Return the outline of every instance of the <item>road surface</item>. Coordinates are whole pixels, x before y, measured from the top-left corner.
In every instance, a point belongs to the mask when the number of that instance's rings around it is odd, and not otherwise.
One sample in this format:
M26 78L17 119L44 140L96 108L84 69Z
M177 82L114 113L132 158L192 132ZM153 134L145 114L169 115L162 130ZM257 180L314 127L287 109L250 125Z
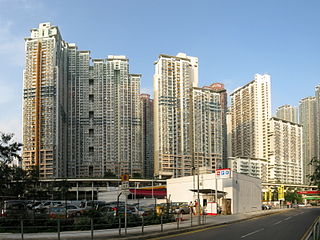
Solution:
M260 217L236 223L210 227L205 229L197 230L185 233L177 234L169 236L157 238L155 239L182 240L203 240L207 239L228 240L237 240L235 239L244 240L300 240L301 238L311 225L320 214L320 208L301 208L290 211L287 211L275 214Z

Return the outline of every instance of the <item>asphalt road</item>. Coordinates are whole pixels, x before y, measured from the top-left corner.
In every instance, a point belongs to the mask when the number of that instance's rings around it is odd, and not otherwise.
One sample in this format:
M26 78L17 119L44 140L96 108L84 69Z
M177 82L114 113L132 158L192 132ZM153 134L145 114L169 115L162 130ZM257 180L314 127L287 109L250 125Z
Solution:
M302 208L294 210L248 220L241 222L212 227L191 232L184 233L158 238L156 239L185 240L199 240L206 239L229 240L237 240L235 239L245 240L300 240L301 238L311 225L320 213L320 208Z

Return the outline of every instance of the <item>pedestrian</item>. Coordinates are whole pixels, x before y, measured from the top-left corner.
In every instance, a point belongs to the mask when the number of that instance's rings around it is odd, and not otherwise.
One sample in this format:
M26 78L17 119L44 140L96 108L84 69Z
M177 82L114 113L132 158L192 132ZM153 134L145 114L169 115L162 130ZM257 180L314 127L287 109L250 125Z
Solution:
M193 210L193 202L191 200L189 204L190 213L193 214L194 213Z
M194 204L194 215L197 215L198 213L198 203L195 199Z

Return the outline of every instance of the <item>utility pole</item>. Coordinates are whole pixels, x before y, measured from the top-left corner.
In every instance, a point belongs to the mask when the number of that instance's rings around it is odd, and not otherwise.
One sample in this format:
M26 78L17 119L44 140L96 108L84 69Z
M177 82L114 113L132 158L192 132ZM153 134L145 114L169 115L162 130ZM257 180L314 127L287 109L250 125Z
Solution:
M194 170L195 168L195 158L194 139L195 134L194 131L194 109L193 92L193 88L192 86L189 90L190 92L189 97L190 95L190 103L189 110L190 108L189 117L189 128L190 150L191 154L192 166L192 170ZM197 178L197 210L196 210L198 214L198 223L200 226L201 220L200 209L200 192L199 188L200 188L199 166L199 162L197 159L197 171L196 169ZM195 173L195 172L193 172L193 177Z

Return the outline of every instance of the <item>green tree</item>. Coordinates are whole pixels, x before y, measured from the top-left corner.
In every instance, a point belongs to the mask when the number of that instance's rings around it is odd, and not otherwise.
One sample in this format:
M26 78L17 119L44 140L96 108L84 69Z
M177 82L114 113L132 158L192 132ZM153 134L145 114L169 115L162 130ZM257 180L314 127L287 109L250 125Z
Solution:
M8 164L12 162L15 158L21 161L21 157L19 153L21 150L22 144L17 142L14 142L13 139L14 134L7 134L0 132L0 162L3 164Z
M320 159L319 159L315 157L311 160L310 164L313 168L314 170L313 174L309 175L308 176L311 185L315 185L319 188L317 189L320 190Z
M298 194L296 190L292 192L292 191L287 190L287 192L285 194L285 201L293 203L302 203L303 201L302 195Z
M20 196L24 193L24 184L22 180L24 179L25 175L24 171L18 167L13 167L9 166L10 162L11 164L14 159L21 161L21 157L19 153L21 150L22 144L17 142L13 141L13 134L7 134L0 132L0 198L10 198Z

